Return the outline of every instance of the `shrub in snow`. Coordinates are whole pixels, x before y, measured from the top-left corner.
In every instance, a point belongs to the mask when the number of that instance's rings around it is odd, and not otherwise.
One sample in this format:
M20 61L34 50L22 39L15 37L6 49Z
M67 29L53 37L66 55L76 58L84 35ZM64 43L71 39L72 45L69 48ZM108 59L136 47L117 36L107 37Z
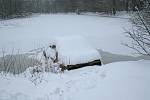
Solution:
M39 59L39 60L42 64L37 67L41 67L43 70L43 72L52 72L57 73L61 72L61 70L60 65L62 66L60 63L59 65L58 58L58 53L56 49L56 46L54 45L50 45L49 47L45 49L46 48L42 49L42 51L41 52L37 54L36 53L33 55L40 56L38 59Z
M28 70L26 74L28 75L29 80L32 80L30 81L36 85L42 82L43 78L43 68L40 66L36 66L28 68Z
M47 72L60 73L61 72L60 65L57 61L56 63L54 62L53 61L51 58L43 58L43 61L41 62L43 62L41 67L43 67L44 71Z
M60 65L63 66L61 65L63 64L59 64L58 57L58 53L56 49L56 45L53 44L49 46L50 47L39 49L41 50L37 49L33 51L32 49L32 52L33 56L31 57L37 58L42 64L38 66L42 68L44 72L49 72L58 73L62 71L60 67Z
M56 73L61 73L61 71L60 64L58 63L53 63L51 66L51 72Z
M56 62L57 57L53 57L47 53L48 51L43 50L41 60L42 64L40 66L40 64L33 67L29 68L26 74L28 74L29 78L33 84L34 83L36 85L37 85L42 82L43 78L43 76L44 72L48 72L59 73L63 72L64 68L63 69L63 64L59 64L58 61Z
M58 51L56 49L56 45L50 45L48 49L43 51L43 58L44 56L43 60L44 58L43 62L42 60L44 69L46 72L50 72L48 71L55 73L61 73L59 72L64 71L59 67L61 66L62 68L62 64L59 63L58 56Z

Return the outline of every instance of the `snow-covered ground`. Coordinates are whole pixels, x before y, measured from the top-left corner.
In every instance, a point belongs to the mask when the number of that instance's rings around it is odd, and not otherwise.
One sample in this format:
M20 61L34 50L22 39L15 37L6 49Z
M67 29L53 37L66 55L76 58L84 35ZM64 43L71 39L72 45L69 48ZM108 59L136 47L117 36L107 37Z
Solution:
M141 60L139 61L133 61L121 62L113 63L101 66L90 66L83 68L65 72L57 74L51 73L44 73L40 72L36 76L32 77L30 70L33 68L28 68L24 73L17 75L6 74L0 73L0 100L101 100L99 99L106 100L150 100L150 86L149 88L150 80L150 60ZM29 18L15 19L10 20L0 21L0 56L2 55L2 51L6 53L17 54L27 53L31 50L47 46L51 43L53 43L56 38L62 43L60 38L68 36L75 36L75 35L83 37L88 41L89 45L91 45L95 48L89 49L90 51L94 50L95 57L97 58L97 54L95 53L95 49L99 49L100 52L104 52L102 60L106 62L115 62L111 59L120 59L118 55L112 57L111 53L127 55L132 55L132 50L120 44L124 42L129 42L128 38L125 37L124 28L131 28L131 24L129 21L129 15L113 16L104 16L96 14L89 13L85 15L65 14L37 15ZM76 44L86 51L88 46L82 47L81 41L74 41L69 44L72 50L77 49L73 46ZM67 53L65 46L61 47L64 48L62 54ZM130 56L125 56L124 60L129 57ZM74 53L70 49L70 54ZM109 56L105 53L110 52ZM75 56L76 54L72 54Z
M125 37L124 29L122 28L127 28L131 27L131 23L129 22L128 15L122 14L124 15L114 17L108 16L110 17L99 15L88 14L84 15L66 14L51 14L49 15L37 15L29 18L15 19L3 21L0 21L0 49L3 50L8 53L19 53L25 53L33 49L35 49L41 47L46 46L52 41L54 37L59 37L67 35L80 35L87 39L96 49L101 49L105 51L118 54L131 55L132 50L120 44L129 40ZM2 54L0 51L0 55ZM15 49L14 51L12 50Z
M149 87L150 81L150 61L142 60L141 61L119 62L105 65L101 66L92 66L75 70L74 70L60 74L44 73L42 77L42 83L37 84L39 85L35 85L29 80L31 79L30 75L27 70L24 74L23 74L15 76L7 75L8 76L0 75L0 100L101 100L99 99L106 100L150 100L150 85Z

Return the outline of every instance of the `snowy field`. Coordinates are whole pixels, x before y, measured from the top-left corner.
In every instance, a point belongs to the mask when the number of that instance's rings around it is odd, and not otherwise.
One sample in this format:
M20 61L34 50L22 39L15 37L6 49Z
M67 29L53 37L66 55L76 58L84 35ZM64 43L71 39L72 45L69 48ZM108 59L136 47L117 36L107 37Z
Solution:
M123 43L128 39L125 37L124 28L128 29L131 25L129 21L129 16L124 14L120 16L114 17L98 16L90 14L88 15L63 14L62 14L53 14L49 15L36 15L29 18L15 19L3 21L0 21L0 49L6 52L7 53L18 53L26 53L31 50L34 49L41 47L46 46L52 41L54 37L59 37L67 35L80 35L87 39L96 49L100 49L111 53L127 55L132 55L132 50L122 45L121 43ZM2 55L1 51L0 54Z
M41 84L35 85L31 82L31 78L29 72L28 74L28 70L23 74L15 76L15 77L10 75L4 76L5 75L0 75L0 100L101 100L150 100L150 85L149 87L150 81L150 61L143 60L139 61L121 62L109 64L102 66L93 66L79 69L67 72L60 74L44 73L41 79L43 80Z

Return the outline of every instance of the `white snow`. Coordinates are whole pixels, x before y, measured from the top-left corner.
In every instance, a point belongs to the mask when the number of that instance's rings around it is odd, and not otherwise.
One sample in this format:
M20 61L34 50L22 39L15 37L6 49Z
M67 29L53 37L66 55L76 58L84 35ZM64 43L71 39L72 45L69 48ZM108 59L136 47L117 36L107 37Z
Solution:
M72 65L76 64L87 63L95 60L99 60L100 59L100 55L96 49L90 45L86 39L81 36L77 35L72 35L70 36L66 36L60 37L55 39L56 43L56 45L58 52L59 61L65 65Z
M111 17L92 15L85 15L65 14L50 14L48 15L40 15L34 16L29 18L15 19L4 21L0 21L0 49L4 49L7 53L12 53L13 49L15 49L14 53L25 53L33 49L40 48L44 46L46 46L51 42L53 38L68 35L80 35L87 39L91 45L98 49L100 49L113 53L119 54L123 54L127 55L131 54L132 50L125 46L120 43L125 42L129 40L125 36L124 29L122 28L127 28L131 27L131 22L130 24L129 19L125 18L127 15L124 14L124 15L116 17Z
M139 61L121 62L113 63L101 66L92 66L75 70L67 72L60 74L44 73L42 77L43 82L35 86L30 80L31 79L30 75L27 69L26 74L23 74L15 76L7 75L5 76L1 74L0 77L0 100L101 100L99 99L106 100L150 100L150 86L149 88L150 80L150 61L143 60ZM23 76L26 75L26 77Z
M129 22L128 15L111 16L91 15L93 14L86 15L64 14L52 14L50 15L40 15L28 18L16 19L9 20L5 21L0 21L0 57L2 54L1 49L7 53L26 53L32 49L41 50L36 48L42 48L49 45L51 42L52 44L56 38L56 44L58 44L58 48L62 62L66 64L70 63L74 64L82 62L85 62L99 58L101 56L97 53L96 49L101 49L108 52L112 53L130 55L133 51L127 47L124 46L120 43L125 42L129 42L125 35L123 28L131 28L131 23ZM17 75L6 74L0 73L0 100L101 100L150 100L150 61L142 60L140 61L121 62L113 63L101 66L89 66L87 67L58 74L42 72L37 73L32 76L30 70L33 68L28 68L24 73ZM45 48L48 53L49 49ZM48 56L52 56L49 53ZM33 84L37 82L37 85Z

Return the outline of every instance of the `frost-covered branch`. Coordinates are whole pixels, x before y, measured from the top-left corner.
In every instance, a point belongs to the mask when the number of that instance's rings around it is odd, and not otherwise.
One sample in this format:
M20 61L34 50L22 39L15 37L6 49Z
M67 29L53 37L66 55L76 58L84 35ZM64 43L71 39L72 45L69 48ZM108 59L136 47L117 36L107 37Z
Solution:
M150 9L148 5L145 9L144 7L142 11L138 11L140 10L136 7L135 9L137 10L135 15L132 19L131 21L133 22L133 26L132 30L126 30L127 36L132 40L132 44L131 45L127 44L124 44L128 47L133 49L137 52L142 55L146 55L150 57L150 23L148 23L148 19L150 19L150 16L148 11L150 11ZM145 6L147 3L148 2L145 2Z

